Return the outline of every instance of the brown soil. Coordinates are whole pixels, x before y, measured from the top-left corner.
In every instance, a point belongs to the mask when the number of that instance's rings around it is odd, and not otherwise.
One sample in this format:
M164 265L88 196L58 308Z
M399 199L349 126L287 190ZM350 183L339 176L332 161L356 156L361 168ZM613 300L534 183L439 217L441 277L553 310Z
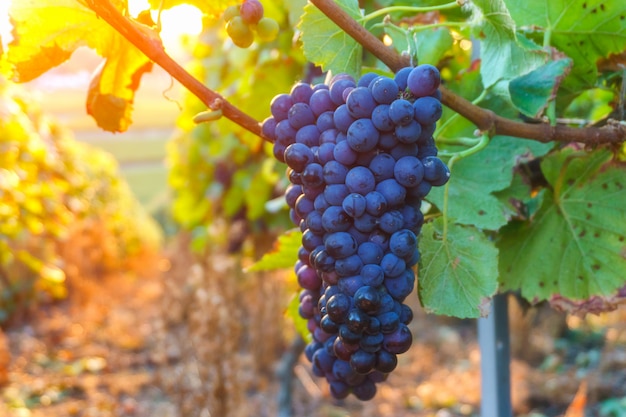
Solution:
M188 285L189 266L178 271L166 257L145 259L141 274L117 274L98 278L90 277L74 282L70 300L40 309L0 335L0 417L121 416L157 417L198 416L228 417L232 415L277 416L277 396L281 388L275 370L292 334L289 321L266 324L286 327L283 341L274 341L283 350L238 356L237 371L231 376L215 373L213 367L202 371L202 361L192 357L199 351L188 349L190 333L180 332L190 313L173 308L171 287ZM561 335L563 320L552 313L537 309L525 315L513 307L511 312L514 359L511 364L514 408L518 417L535 411L547 416L563 415L578 390L578 406L571 407L566 416L575 417L583 408L589 416L600 416L599 407L603 400L626 397L626 308L593 320L568 319L568 325L578 330ZM299 417L387 416L448 417L479 415L480 393L480 357L474 321L434 317L422 313L414 297L410 301L417 315L411 325L415 339L411 350L400 357L399 367L380 388L375 399L364 404L353 398L339 402L331 399L325 382L312 377L306 360L301 357L294 370L293 415ZM214 377L224 381L212 391L221 404L219 413L201 397ZM197 367L198 384L180 384L182 380L190 378L189 367ZM230 403L225 399L244 389L242 399ZM259 356L266 358L269 366L265 368L256 365Z

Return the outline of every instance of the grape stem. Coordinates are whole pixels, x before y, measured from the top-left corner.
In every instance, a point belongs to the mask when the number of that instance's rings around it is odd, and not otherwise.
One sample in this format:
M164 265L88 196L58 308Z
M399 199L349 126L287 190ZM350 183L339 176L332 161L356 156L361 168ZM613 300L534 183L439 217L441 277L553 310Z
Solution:
M589 127L579 128L560 125L552 126L548 123L533 124L515 121L496 115L493 111L484 109L474 104L441 85L442 103L475 124L481 131L488 132L492 135L504 135L530 139L545 143L553 141L566 142L575 142L593 145L604 143L615 144L623 143L626 139L626 126L619 123L611 123L601 127ZM410 57L400 55L393 49L388 47L379 39L363 27L332 0L310 0L318 9L350 36L389 67L394 73L410 64Z
M454 153L448 162L448 168L452 173L453 166L456 161L465 158L478 152L485 148L488 144L490 140L490 135L486 132L484 132L477 143L472 147L462 151ZM444 243L447 241L448 221L448 212L449 190L449 186L450 182L449 181L444 185L443 206L442 210L443 222L443 234L442 238Z
M210 89L194 77L167 54L159 37L149 28L121 14L119 10L108 0L87 0L87 6L136 47L151 60L160 66L205 104L211 110L222 110L223 116L249 131L263 138L259 122L230 103L218 93Z
M386 7L375 11L366 15L360 19L360 22L363 23L376 18L382 16L395 12L403 12L424 13L434 11L446 10L455 8L461 6L455 1L445 4L436 6L424 7L402 6L396 6Z

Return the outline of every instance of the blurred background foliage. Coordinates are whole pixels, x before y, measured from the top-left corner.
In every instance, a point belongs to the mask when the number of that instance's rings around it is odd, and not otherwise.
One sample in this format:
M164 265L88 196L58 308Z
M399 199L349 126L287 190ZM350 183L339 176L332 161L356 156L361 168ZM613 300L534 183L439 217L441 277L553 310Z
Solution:
M67 294L67 277L89 268L96 268L104 272L127 269L134 258L146 252L158 250L162 243L162 230L137 200L120 174L117 161L107 152L75 140L70 132L45 114L36 100L22 88L1 77L0 83L0 203L0 324L8 320L11 314L39 301L64 298Z

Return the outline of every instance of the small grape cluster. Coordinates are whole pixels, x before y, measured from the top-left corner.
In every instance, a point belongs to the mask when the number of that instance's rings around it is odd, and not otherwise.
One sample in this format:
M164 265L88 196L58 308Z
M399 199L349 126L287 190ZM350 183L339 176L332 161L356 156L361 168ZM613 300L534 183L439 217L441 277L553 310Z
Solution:
M263 16L264 12L263 5L257 0L246 0L239 5L230 6L225 10L223 15L224 19L227 23L226 30L234 44L242 48L247 48L252 44L255 38L255 33L259 40L264 41L270 41L276 38L279 31L279 25L274 19Z
M288 165L287 174L291 183L285 193L291 219L304 232L295 270L301 288L299 313L307 322L313 339L304 350L314 373L328 379L332 396L341 400L351 393L361 400L370 400L376 393L376 383L383 381L397 365L397 355L406 352L412 343L412 335L408 327L413 315L411 309L402 302L413 291L416 279L414 268L420 257L417 247L417 238L424 220L419 205L432 187L446 184L450 174L446 165L438 158L433 136L436 124L442 113L439 90L440 74L436 67L429 65L403 68L392 78L369 73L357 80L346 74L335 75L328 85L295 84L290 93L278 95L271 102L271 115L262 123L263 134L272 141L274 157Z

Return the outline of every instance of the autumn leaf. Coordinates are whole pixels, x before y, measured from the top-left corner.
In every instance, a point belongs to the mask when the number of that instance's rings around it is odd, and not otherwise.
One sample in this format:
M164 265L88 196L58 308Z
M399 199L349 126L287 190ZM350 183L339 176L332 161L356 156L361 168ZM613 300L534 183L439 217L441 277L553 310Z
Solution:
M77 48L85 46L92 48L106 60L95 75L89 92L87 105L88 113L94 117L99 126L108 131L122 132L131 124L130 115L135 92L139 85L139 80L142 74L152 68L149 59L98 16L81 0L25 0L12 3L9 13L13 27L13 39L8 46L8 62L13 66L13 79L18 82L26 82L36 78L67 60ZM114 2L117 6L121 7L120 2ZM117 108L112 114L110 108Z

